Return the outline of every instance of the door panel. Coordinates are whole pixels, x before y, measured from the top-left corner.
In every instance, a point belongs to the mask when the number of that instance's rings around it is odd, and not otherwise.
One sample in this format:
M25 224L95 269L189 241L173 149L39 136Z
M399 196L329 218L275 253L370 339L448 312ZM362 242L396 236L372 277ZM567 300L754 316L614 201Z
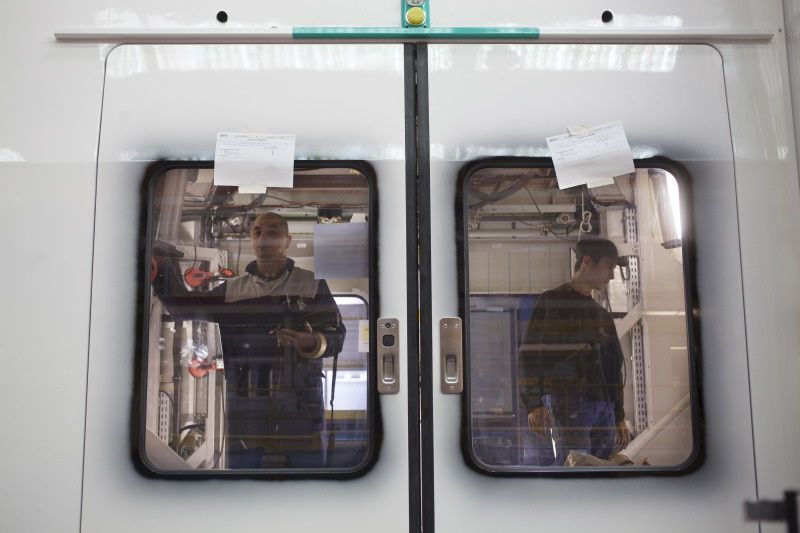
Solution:
M272 481L216 480L212 482L160 480L146 477L134 468L131 450L131 427L139 422L131 413L138 336L137 304L140 292L139 249L142 184L147 166L155 160L212 160L217 131L245 131L296 134L298 159L341 159L369 161L375 171L379 205L379 287L381 316L396 316L405 328L405 248L382 243L405 243L405 164L403 94L403 49L401 45L359 46L120 46L108 58L98 167L83 509L83 531L160 531L188 526L197 530L324 530L330 524L348 524L349 529L367 531L383 520L388 509L398 513L385 527L393 531L408 531L408 418L404 337L400 334L400 394L380 397L383 428L379 458L371 470L357 479L337 482L316 480L278 482Z
M735 182L721 58L713 48L698 46L558 45L487 45L465 46L435 45L429 47L431 175L431 213L443 213L431 223L433 361L438 361L438 318L459 314L455 216L453 210L459 172L468 162L491 156L547 156L545 137L566 132L566 127L584 124L595 125L622 120L636 159L662 155L683 164L692 180L688 192L693 206L688 231L694 238L696 265L694 277L701 317L701 358L705 461L695 472L677 477L649 477L549 479L545 478L507 479L479 474L465 466L460 445L463 398L433 390L435 525L438 531L484 531L487 524L510 531L553 530L633 531L645 524L650 531L755 531L758 526L741 522L740 502L755 496L755 485L738 238L736 220ZM440 383L438 362L433 371L433 383Z

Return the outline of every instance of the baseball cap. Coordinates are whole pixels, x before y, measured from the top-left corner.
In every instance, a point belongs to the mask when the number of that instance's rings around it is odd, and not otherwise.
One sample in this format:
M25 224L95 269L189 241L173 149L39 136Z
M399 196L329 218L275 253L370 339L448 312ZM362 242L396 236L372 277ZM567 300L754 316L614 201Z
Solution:
M607 239L595 238L587 238L577 242L575 249L576 259L580 260L585 256L589 256L598 261L601 257L608 257L614 260L615 263L620 266L628 266L628 262L626 257L620 257L616 245L611 241Z

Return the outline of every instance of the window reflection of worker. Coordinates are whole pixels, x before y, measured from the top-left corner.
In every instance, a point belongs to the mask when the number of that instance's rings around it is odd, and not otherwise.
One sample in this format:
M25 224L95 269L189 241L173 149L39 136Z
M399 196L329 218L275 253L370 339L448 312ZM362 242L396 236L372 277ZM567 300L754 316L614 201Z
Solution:
M338 308L325 281L315 279L313 272L297 267L286 255L291 240L286 219L274 213L257 216L251 225L250 235L256 259L246 267L246 272L209 291L187 291L176 260L160 256L168 246L158 243L154 252L159 266L153 286L156 293L172 315L179 320L207 320L219 323L226 383L227 445L228 468L311 467L324 465L324 455L321 434L324 418L322 358L337 355L342 349L345 333Z
M602 290L613 276L615 266L622 263L613 242L603 239L587 239L577 243L575 272L570 282L542 294L536 302L528 325L518 361L518 384L521 400L527 411L528 425L534 433L547 440L556 465L563 465L571 450L587 453L605 460L629 443L630 435L624 420L623 385L622 370L623 356L613 320L608 312L592 298L592 290Z

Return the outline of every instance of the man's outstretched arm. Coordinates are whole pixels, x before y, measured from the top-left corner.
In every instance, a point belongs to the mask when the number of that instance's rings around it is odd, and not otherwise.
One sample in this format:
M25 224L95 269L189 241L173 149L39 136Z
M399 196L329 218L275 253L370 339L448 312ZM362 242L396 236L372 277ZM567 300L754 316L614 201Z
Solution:
M217 321L220 308L224 302L225 288L224 284L209 291L190 291L185 287L179 260L183 254L167 243L155 243L153 250L153 258L156 264L156 275L151 285L155 294L170 314L177 319Z

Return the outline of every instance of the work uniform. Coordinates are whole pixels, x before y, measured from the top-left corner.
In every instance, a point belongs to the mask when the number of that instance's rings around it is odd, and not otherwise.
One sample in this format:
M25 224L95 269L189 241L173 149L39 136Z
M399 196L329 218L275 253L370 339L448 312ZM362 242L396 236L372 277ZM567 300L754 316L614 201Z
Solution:
M552 441L542 446L542 451L551 456L556 465L562 465L572 449L606 459L613 453L617 422L624 421L624 410L622 368L623 356L613 320L608 312L592 298L576 291L569 283L541 294L535 305L520 349L517 370L518 391L526 414L536 408L545 406L552 420Z
M219 323L226 385L225 409L226 413L228 468L307 467L322 466L325 458L322 435L324 412L322 358L338 355L343 345L346 332L338 309L325 280L315 280L313 272L295 266L291 259L287 259L286 269L274 278L261 276L254 261L248 265L245 274L231 279L210 291L189 292L176 274L176 267L161 269L152 286L175 320L205 320ZM319 335L318 351L309 358L299 354L296 349L279 345L274 331L281 328L304 331L306 322Z

